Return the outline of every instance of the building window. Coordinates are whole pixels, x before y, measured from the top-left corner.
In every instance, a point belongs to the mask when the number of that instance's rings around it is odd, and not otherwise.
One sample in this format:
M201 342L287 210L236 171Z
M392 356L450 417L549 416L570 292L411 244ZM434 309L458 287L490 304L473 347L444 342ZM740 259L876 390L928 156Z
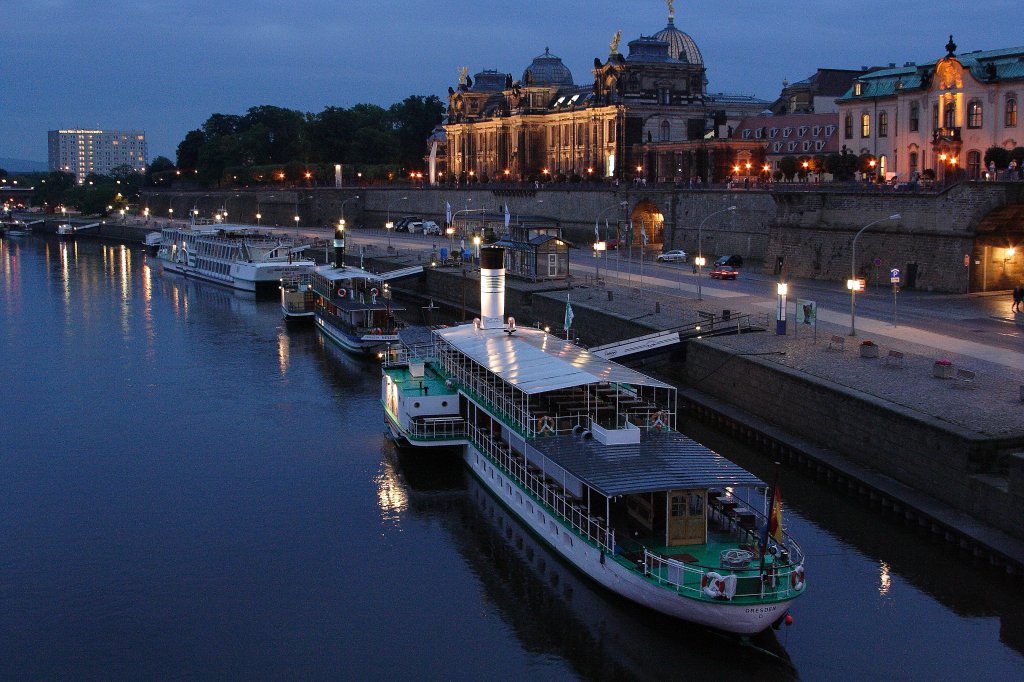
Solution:
M862 92L862 83L859 81L855 81L854 84L854 95L857 96L861 96Z
M886 111L881 111L878 115L878 137L887 137L888 131L888 115Z
M981 128L983 123L983 108L980 100L973 100L968 103L967 112L967 122L968 128Z
M1017 101L1013 96L1007 98L1005 109L1005 127L1017 127Z
M869 113L863 112L861 119L861 129L862 138L866 138L870 137L871 127L871 118Z
M918 152L910 152L908 157L909 161L909 171L911 175L912 175L918 171Z
M980 152L975 150L976 151L969 151L967 155L967 169L969 178L973 180L978 180L980 176L981 162L981 156Z
M947 128L951 128L955 127L956 119L956 108L954 102L950 101L945 106L944 111L943 126Z
M660 127L660 141L666 142L670 140L670 124L668 120L662 120Z
M916 103L911 105L910 109L909 126L909 130L916 133L919 129L919 118L920 114L919 107Z
M853 135L853 121L851 113L847 113L844 120L844 135L845 139L852 139Z
M938 129L939 125L939 115L938 110L939 112L938 104L934 104L932 108L933 129Z

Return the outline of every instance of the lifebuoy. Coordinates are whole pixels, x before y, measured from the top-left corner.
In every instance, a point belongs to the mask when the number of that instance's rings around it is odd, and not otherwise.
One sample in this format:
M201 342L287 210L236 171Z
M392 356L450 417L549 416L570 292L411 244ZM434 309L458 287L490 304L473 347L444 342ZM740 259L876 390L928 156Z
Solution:
M538 420L539 427L538 428L538 432L542 434L545 433L555 433L555 421L553 417L549 416L544 416Z
M338 288L336 293L339 298L344 298L346 295L346 290L343 288Z
M664 418L664 412L659 410L650 416L650 420L651 426L657 430L662 430L667 427Z
M383 333L382 332L381 328L374 328L373 333L376 335L380 335Z
M725 578L720 574L710 570L708 573L703 575L701 581L702 591L708 596L714 599L720 599L725 598Z
M795 567L790 574L791 588L795 591L799 591L803 589L805 582L805 572L802 564Z
M370 294L372 295L370 296L376 297L378 294L379 293L377 288L371 288Z

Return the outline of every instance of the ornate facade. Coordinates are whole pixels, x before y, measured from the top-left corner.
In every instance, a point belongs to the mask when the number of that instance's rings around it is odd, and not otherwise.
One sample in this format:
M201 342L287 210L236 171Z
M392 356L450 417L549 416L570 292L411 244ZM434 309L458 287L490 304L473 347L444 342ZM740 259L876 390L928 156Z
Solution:
M951 35L945 57L931 63L884 69L860 77L838 102L843 141L851 150L876 156L882 178L912 179L930 169L940 179L961 168L973 179L985 178L984 155L989 147L1015 148L1024 144L1024 131L1018 112L1024 89L1024 47L958 54Z
M595 58L589 85L575 85L571 72L547 49L525 69L520 80L496 71L482 71L471 80L463 68L458 88L450 88L446 130L448 178L528 181L573 176L585 179L636 178L659 180L677 176L676 166L647 167L651 146L727 136L728 125L764 109L768 103L754 98L707 94L706 72L702 55L691 37L675 27L671 1L667 27L653 35L628 42L628 56L619 53L619 33L613 39L606 60Z

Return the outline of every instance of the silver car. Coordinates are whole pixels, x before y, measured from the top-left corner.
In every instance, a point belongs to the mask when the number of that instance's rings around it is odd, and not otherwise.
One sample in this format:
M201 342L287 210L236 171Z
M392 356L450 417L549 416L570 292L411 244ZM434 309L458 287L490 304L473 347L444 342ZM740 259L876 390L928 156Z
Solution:
M682 250L669 250L671 251L664 252L656 257L656 261L661 262L686 262L687 258L686 252Z

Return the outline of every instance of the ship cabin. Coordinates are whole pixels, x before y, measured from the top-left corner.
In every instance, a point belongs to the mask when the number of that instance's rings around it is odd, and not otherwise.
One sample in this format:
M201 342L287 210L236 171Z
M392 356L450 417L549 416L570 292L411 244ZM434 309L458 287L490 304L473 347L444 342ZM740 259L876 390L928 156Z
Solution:
M406 309L402 306L393 304L389 285L379 275L356 267L325 265L315 268L311 278L312 289L316 294L317 313L340 328L349 330L357 336L372 335L392 335L397 333L398 323L394 313Z

